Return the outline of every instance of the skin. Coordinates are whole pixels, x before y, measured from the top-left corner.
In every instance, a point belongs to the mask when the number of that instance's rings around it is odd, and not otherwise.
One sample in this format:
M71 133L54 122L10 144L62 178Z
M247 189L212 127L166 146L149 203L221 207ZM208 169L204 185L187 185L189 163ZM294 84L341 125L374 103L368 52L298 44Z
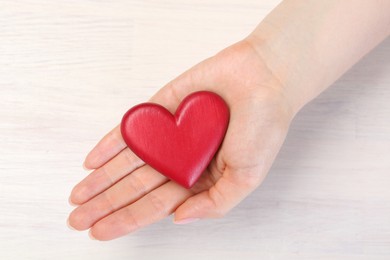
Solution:
M363 0L345 1L310 1L286 0L270 13L248 37L196 65L163 87L149 100L164 106L173 113L182 100L190 93L201 90L213 91L225 99L230 109L230 120L227 133L220 149L211 163L195 186L188 190L169 180L141 161L124 143L118 126L106 135L87 156L84 164L85 168L94 170L73 189L69 201L77 206L69 216L68 224L76 230L90 230L91 239L110 240L130 233L173 214L175 223L184 224L205 218L219 218L225 215L262 183L285 139L290 123L302 107L325 89L363 56L390 34L390 1L367 1Z

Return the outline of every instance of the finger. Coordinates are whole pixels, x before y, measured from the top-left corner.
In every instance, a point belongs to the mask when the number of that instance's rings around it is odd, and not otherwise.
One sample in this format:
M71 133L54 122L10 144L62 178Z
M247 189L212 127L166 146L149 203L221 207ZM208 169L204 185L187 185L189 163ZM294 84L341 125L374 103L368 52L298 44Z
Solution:
M73 188L69 201L73 204L79 205L89 200L93 197L102 192L108 188L126 175L132 172L144 164L144 162L138 157L128 148L123 150L110 161L101 167L97 169L91 173L89 175Z
M100 167L125 148L126 144L123 139L120 130L120 126L116 126L116 127L103 137L93 149L89 153L86 158L84 162L84 167L88 169L96 169Z
M97 222L90 230L90 235L99 240L110 240L125 235L162 219L168 216L184 201L190 196L192 195L191 191L184 188L175 183L170 181L149 193L134 203L117 211Z
M156 93L149 101L164 105L172 114L180 103L185 97L187 92L195 91L196 87L193 86L200 86L200 83L194 83L194 79L202 78L198 74L197 70L193 69L186 72L167 84ZM93 173L89 176L81 183L75 187L70 198L70 202L77 205L83 203L100 192L109 187L112 183L112 175L123 177L123 171L117 174L113 171L106 174L104 166L96 170L97 172ZM117 126L100 141L96 146L88 155L84 164L86 168L93 168L100 167L122 150L126 146L121 135L119 126ZM110 168L116 169L119 163Z
M218 218L222 217L246 197L259 185L262 180L258 174L249 174L246 172L229 171L227 168L223 176L208 190L200 193L188 199L176 209L175 214L174 222L178 224L184 224L189 222L189 220L207 218Z
M84 230L90 228L94 223L113 212L121 208L134 202L156 188L167 182L167 178L159 173L148 165L145 165L124 178L107 190L74 210L69 217L69 224L77 230Z
M168 109L172 114L174 112L182 100L189 94L200 89L202 85L201 79L205 77L203 77L200 69L197 68L200 66L196 66L185 72L167 84L156 93L149 101L160 104ZM117 126L102 138L99 142L88 154L84 162L84 167L88 169L96 169L100 167L126 147L126 144L123 139L121 134L120 125Z

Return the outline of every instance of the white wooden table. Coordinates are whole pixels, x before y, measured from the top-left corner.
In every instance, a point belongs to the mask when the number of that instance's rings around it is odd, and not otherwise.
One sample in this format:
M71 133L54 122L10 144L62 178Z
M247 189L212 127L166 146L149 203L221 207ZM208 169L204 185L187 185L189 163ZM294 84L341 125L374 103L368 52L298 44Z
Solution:
M390 39L383 43L317 99L303 109L294 122L285 144L264 184L224 219L203 221L187 226L176 226L168 219L124 238L108 242L91 241L85 232L69 231L65 223L71 208L67 202L71 187L87 174L80 167L85 155L101 136L118 123L122 115L130 106L148 99L157 89L187 68L247 35L255 26L279 1L273 0L249 1L227 0L188 1L168 0L155 1L127 0L102 1L94 0L0 0L0 259L344 259L390 259Z

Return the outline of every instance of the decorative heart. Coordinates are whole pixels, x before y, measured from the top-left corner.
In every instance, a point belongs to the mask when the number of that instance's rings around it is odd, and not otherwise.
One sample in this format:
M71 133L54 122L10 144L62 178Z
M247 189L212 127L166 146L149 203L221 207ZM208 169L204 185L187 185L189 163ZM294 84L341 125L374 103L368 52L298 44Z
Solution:
M229 110L224 100L215 93L204 91L200 91L191 94L184 99L177 109L173 116L167 109L160 105L152 103L142 103L130 109L123 117L121 125L121 132L124 139L129 148L146 163L170 179L178 183L186 188L191 188L199 178L210 162L217 151L223 139L227 129L229 118Z

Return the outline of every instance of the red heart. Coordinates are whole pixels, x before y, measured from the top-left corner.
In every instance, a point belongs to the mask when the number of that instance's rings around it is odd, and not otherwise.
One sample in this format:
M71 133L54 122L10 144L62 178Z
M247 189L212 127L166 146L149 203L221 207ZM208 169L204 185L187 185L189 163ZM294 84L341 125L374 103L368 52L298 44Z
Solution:
M160 105L152 103L146 103L140 104L130 109L123 117L121 125L121 130L123 138L130 149L146 163L172 180L187 188L191 188L209 164L219 147L224 137L228 125L229 117L229 110L223 99L216 94L205 91L199 91L191 94L184 99L173 116L167 109Z

